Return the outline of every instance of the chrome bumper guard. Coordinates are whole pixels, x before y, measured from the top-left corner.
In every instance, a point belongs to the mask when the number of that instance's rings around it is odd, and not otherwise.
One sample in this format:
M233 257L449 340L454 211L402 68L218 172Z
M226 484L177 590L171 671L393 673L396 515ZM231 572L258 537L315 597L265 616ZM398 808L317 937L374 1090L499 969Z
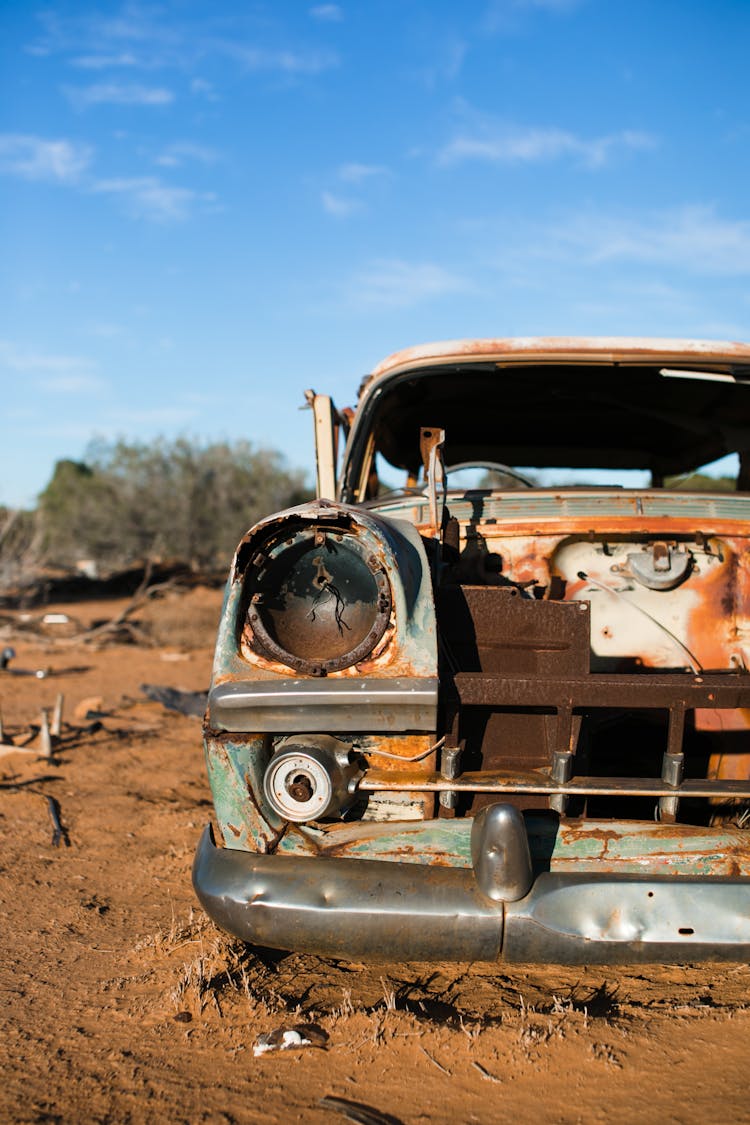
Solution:
M524 824L519 812L507 805L493 805L476 816L472 832L472 868L455 868L383 861L265 855L216 847L210 826L202 834L193 867L193 884L202 906L219 926L253 945L359 960L434 960L580 963L730 961L750 959L750 883L748 879L557 874L549 870L533 876Z

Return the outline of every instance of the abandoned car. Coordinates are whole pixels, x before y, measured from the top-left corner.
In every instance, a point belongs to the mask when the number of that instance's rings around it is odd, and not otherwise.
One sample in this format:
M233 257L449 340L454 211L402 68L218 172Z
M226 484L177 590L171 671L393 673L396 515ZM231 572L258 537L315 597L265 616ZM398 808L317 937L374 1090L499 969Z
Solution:
M226 588L204 734L217 831L205 828L192 874L200 902L219 925L255 945L357 959L436 959L582 962L747 959L750 944L750 345L676 340L525 338L457 341L414 348L392 355L362 382L356 410L338 411L328 397L308 391L317 433L318 499L261 520L239 544ZM725 457L735 481L697 473Z

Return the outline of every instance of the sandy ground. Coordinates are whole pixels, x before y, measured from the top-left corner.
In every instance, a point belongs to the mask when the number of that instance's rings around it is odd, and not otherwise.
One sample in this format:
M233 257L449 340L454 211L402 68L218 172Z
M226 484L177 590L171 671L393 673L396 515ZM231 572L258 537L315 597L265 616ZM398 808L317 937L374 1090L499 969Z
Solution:
M363 965L249 950L222 935L197 908L189 881L193 849L212 808L202 763L199 721L168 712L139 694L144 681L193 690L207 687L220 593L200 589L151 602L138 617L154 644L102 647L12 632L16 667L53 669L45 680L0 673L0 702L6 733L18 741L61 691L65 696L65 726L53 761L14 752L0 757L0 921L4 950L0 971L0 1120L15 1122L335 1122L354 1106L370 1108L370 1122L699 1122L750 1121L746 1068L750 1048L749 967L735 966L577 968L434 964ZM264 1032L307 1027L313 1046L255 1057L253 1047ZM53 607L76 615L81 625L116 614L121 603ZM55 796L70 846L53 846L47 796ZM95 721L82 717L88 709L106 716Z

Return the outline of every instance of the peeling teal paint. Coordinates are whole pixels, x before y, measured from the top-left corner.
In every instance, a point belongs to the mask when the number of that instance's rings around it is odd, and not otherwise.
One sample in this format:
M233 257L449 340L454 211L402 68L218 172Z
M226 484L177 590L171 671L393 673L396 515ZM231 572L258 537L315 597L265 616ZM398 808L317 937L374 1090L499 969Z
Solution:
M217 821L226 847L235 849L266 852L283 829L284 824L262 800L262 779L266 759L263 736L243 736L242 742L235 742L224 736L218 737L207 731L204 740L205 759L215 807Z
M750 832L727 827L722 829L612 821L575 821L558 825L549 818L528 816L526 820L533 863L536 869L587 873L725 877L750 877ZM469 868L471 864L471 820L433 820L404 824L351 824L313 831L306 827L284 841L286 854L300 854L314 848L324 855Z

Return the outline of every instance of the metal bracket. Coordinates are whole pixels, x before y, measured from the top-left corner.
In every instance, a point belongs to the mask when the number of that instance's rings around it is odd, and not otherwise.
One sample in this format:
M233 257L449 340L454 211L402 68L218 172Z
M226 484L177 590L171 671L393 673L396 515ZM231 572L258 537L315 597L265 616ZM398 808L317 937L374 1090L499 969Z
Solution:
M669 708L668 741L667 748L662 761L662 780L669 786L677 788L681 785L684 775L684 758L683 743L686 709L685 704L677 704ZM679 806L679 796L659 798L658 817L661 822L675 823Z
M441 775L450 781L460 777L462 749L461 745L451 746L445 745L442 751L441 758ZM445 808L452 809L456 807L458 799L457 791L444 791L439 794L439 803Z
M443 520L443 511L438 517L438 492L441 491L444 505L446 479L443 454L445 439L445 430L428 427L421 427L420 432L420 450L423 462L429 503L430 518L436 537L441 531Z

